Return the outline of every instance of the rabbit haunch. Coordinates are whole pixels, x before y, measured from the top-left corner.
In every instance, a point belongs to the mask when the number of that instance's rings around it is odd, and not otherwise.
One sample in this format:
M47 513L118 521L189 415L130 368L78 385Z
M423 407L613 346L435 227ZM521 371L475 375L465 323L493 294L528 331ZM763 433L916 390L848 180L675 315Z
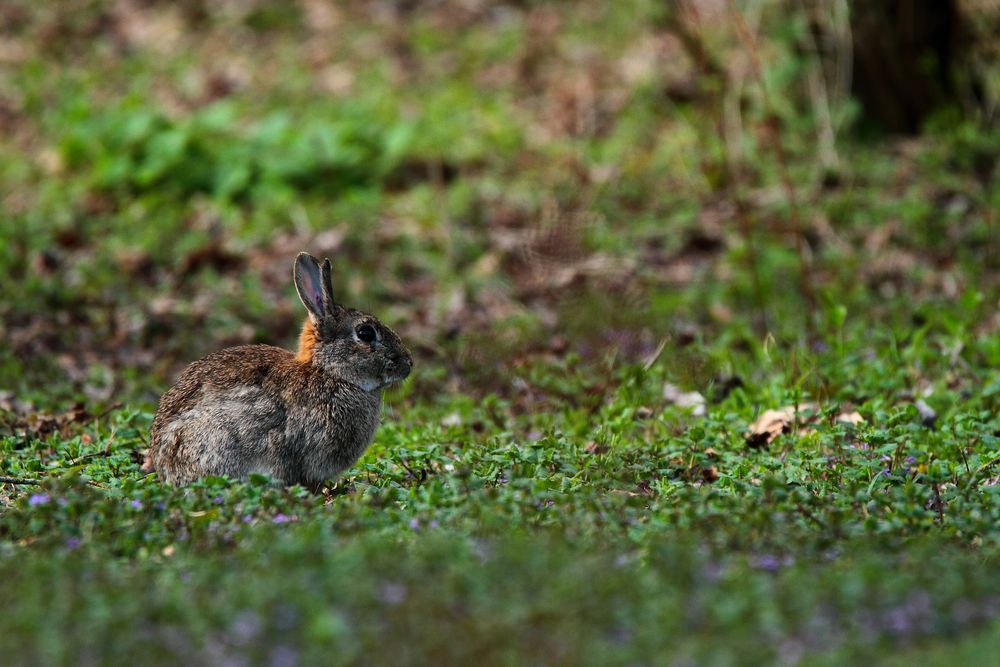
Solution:
M232 348L207 356L180 378L174 388L164 396L154 423L157 444L150 457L150 467L159 471L168 483L183 484L205 475L223 474L244 479L252 473L265 473L290 484L315 486L349 468L361 456L373 438L378 425L381 395L325 376L320 369L297 361L290 352L272 346L259 345ZM296 387L315 386L319 389L303 395ZM244 360L250 355L255 363L233 365L236 359ZM183 466L172 465L170 461L185 461ZM331 431L339 435L330 440Z
M321 266L316 259L302 252L295 260L293 275L297 291L309 313L300 337L298 354L273 346L255 345L222 350L191 364L161 400L151 430L151 444L143 469L157 471L167 483L185 483L206 475L224 475L244 479L254 472L270 474L288 484L302 484L315 489L353 464L371 443L379 422L381 389L408 376L413 361L398 335L371 315L339 305L333 298L329 259Z

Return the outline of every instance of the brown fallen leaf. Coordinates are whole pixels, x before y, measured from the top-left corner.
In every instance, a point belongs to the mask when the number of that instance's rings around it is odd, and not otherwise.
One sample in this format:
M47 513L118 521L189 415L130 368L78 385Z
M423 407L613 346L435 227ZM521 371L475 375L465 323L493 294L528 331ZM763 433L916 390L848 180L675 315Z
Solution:
M609 447L605 444L598 443L594 441L590 441L583 449L588 453L597 455L609 451Z
M685 392L678 387L669 383L665 383L663 387L663 396L666 401L683 408L690 408L692 416L705 416L706 412L706 399L699 393L694 391L690 392Z
M702 480L706 483L712 484L719 479L719 475L717 467L715 465L702 468L701 473Z
M767 447L779 435L790 431L797 415L801 417L806 412L814 412L816 408L815 404L808 403L797 406L788 406L775 410L767 410L752 423L749 430L745 435L747 445L753 448ZM805 419L800 420L805 424L814 418L810 415Z
M644 420L648 419L652 417L654 413L652 409L646 406L641 406L635 410L634 416L638 420Z
M769 445L776 437L782 433L794 417L794 408L783 408L779 410L767 410L762 414L750 425L750 429L746 436L746 443L753 448L759 448Z
M64 437L80 431L80 427L102 418L122 406L119 402L98 414L91 414L83 402L76 402L63 412L53 413L29 411L25 412L5 411L4 403L0 400L0 422L14 433L41 438L57 433ZM29 408L30 404L18 402L15 398L12 403L19 408ZM83 441L88 444L92 439L89 434L82 434Z
M937 418L937 412L922 399L918 399L913 403L921 417L922 424L927 427L933 429Z
M636 485L636 490L638 494L651 497L655 495L655 491L653 490L649 481L647 480L640 480Z
M835 420L837 422L849 423L855 426L866 421L857 411L852 411L850 412L844 412L838 415Z

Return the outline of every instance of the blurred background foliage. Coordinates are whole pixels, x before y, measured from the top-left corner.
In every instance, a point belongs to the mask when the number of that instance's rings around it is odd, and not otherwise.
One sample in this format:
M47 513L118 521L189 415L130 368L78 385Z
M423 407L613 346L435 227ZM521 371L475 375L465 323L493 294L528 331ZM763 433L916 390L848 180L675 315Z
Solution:
M587 363L614 354L641 360L666 339L675 350L706 340L738 353L768 333L781 345L818 344L844 308L899 327L935 317L941 304L967 303L979 313L968 325L996 332L997 82L995 33L1000 14L989 2L669 2L572 3L459 1L440 2L98 1L33 2L12 0L0 7L0 189L4 193L0 233L0 387L53 399L131 397L150 402L186 362L223 345L252 342L292 345L301 313L288 280L289 259L301 248L336 258L336 285L345 302L374 310L401 329L417 353L416 397L453 390L509 392L511 368L571 352ZM711 375L731 352L683 363Z

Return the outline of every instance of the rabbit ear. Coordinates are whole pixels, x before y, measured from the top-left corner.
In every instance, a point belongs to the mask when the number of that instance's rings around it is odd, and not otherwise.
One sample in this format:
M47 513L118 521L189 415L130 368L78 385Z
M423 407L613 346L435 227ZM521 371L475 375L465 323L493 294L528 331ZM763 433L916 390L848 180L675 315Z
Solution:
M334 313L334 306L330 289L326 286L329 284L329 259L325 262L322 271L318 260L307 253L303 252L297 256L294 264L293 275L295 287L302 302L306 307L314 323Z
M336 302L333 295L332 278L332 264L330 259L326 258L322 265L322 277L324 292L329 304L333 309L337 308Z

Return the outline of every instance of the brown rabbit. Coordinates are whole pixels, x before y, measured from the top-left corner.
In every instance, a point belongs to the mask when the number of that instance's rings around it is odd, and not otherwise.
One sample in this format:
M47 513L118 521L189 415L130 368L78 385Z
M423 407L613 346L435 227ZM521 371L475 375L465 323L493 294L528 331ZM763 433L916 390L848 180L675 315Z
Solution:
M204 475L224 475L245 480L251 473L264 473L290 484L301 484L313 489L353 465L371 443L379 421L382 388L408 377L412 364L411 356L396 333L371 315L339 305L333 298L330 259L321 264L308 253L300 253L294 262L293 277L298 294L309 313L300 337L298 353L267 345L250 345L221 350L190 365L161 400L151 430L151 445L142 469L157 472L167 483L184 484Z

